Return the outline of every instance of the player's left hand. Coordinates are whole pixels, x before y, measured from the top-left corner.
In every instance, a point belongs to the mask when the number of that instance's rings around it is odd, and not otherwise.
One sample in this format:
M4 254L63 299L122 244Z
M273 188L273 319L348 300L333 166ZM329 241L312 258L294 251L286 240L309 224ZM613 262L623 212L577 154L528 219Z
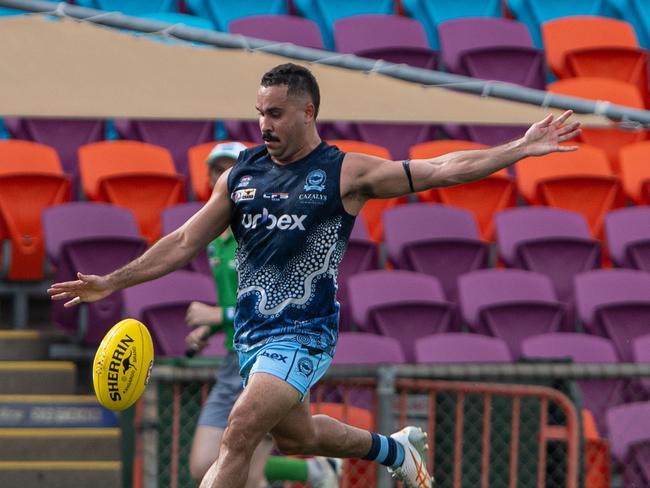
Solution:
M568 110L556 118L551 115L534 124L528 129L523 138L526 149L526 153L531 156L539 156L557 151L564 152L577 150L577 146L559 145L562 143L571 140L580 134L580 122L565 123L574 112L570 110Z

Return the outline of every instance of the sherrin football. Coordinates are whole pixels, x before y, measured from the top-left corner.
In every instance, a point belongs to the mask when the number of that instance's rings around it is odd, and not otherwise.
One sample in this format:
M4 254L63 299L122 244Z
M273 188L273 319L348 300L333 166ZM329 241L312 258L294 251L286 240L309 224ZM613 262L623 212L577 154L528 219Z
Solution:
M136 402L143 392L149 380L153 363L153 344L151 336L145 325L134 319L128 318L119 322L110 329L100 344L95 356L93 364L93 384L96 397L103 406L114 411L121 411L126 409Z

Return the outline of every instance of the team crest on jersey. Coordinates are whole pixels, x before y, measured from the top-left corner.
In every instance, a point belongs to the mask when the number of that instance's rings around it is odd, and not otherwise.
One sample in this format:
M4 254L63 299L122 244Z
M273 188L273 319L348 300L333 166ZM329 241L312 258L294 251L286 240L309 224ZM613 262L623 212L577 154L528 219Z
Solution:
M304 188L305 191L314 191L321 192L325 189L326 173L320 169L311 171L307 176L306 181Z
M237 186L237 188L243 187L247 187L250 183L252 179L252 176L248 175L244 175L240 180Z
M245 188L247 189L242 189L234 191L232 195L232 199L235 204L241 201L252 200L255 198L256 190L255 188Z

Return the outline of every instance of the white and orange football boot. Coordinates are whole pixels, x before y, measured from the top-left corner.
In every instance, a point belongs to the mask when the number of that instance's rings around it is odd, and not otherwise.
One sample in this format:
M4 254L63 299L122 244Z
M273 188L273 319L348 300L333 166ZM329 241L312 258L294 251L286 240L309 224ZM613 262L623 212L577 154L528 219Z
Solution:
M394 469L388 468L389 473L395 479L403 482L407 488L433 488L433 477L429 475L426 463L425 452L428 448L427 439L427 434L418 427L408 426L403 429L389 436L401 444L404 448L405 452L405 458L402 466Z

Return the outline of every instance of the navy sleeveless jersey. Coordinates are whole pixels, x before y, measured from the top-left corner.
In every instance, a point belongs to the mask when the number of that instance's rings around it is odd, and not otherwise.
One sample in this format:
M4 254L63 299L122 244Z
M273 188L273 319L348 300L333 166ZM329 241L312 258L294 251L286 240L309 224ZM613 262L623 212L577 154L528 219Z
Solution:
M269 342L284 340L295 341L310 348L332 353L337 340L339 307L335 297L338 268L346 248L355 218L344 210L340 192L340 180L343 152L323 142L306 157L287 165L279 165L273 162L263 145L241 153L229 176L228 183L233 208L231 226L238 245L236 260L239 276L239 288L234 323L235 329L234 342L237 349L244 352Z

